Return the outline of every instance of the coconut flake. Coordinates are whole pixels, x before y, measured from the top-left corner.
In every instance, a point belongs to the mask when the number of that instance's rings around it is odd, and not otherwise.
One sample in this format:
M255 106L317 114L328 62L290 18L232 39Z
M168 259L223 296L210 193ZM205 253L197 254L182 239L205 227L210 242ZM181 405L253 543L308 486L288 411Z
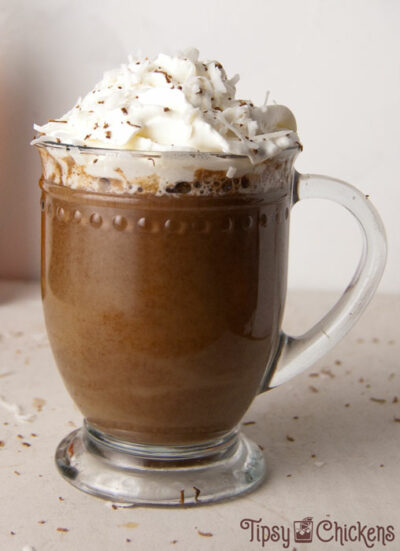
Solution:
M13 413L17 422L32 422L37 416L33 414L24 414L22 407L14 403L9 402L3 397L5 396L0 396L0 406L9 411Z

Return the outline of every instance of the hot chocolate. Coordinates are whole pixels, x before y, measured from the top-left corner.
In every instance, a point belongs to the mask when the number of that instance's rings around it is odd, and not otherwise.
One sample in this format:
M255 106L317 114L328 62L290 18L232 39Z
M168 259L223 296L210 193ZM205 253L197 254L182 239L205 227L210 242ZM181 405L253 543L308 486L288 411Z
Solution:
M220 62L201 62L195 49L174 58L161 54L156 59L138 58L105 75L102 81L62 117L36 127L43 168L43 297L47 327L56 359L69 390L91 427L136 443L181 444L211 440L233 429L248 407L277 348L286 286L287 238L294 156L298 149L295 120L288 108L274 104L257 107L249 100L235 99L237 76L229 80Z
M48 333L59 368L73 399L92 426L122 439L147 444L184 444L212 440L232 430L242 417L256 393L266 367L276 352L286 289L287 249L293 151L287 151L265 164L258 183L266 190L262 193L245 193L250 178L202 181L196 185L232 190L217 195L195 196L187 192L194 182L182 182L162 197L146 194L130 196L93 193L74 190L42 180L43 257L42 270L43 302Z

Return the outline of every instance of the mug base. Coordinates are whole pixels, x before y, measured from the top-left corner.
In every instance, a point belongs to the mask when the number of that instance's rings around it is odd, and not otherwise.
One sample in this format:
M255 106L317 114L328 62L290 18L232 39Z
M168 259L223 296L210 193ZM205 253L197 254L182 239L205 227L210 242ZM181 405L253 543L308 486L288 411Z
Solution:
M130 443L118 440L94 429L86 421L83 427L72 432L62 440L56 451L55 460L61 475L75 487L87 493L118 503L142 506L146 505L161 506L194 506L229 499L251 491L261 483L265 475L264 457L258 445L236 430L215 441L193 446L156 446Z

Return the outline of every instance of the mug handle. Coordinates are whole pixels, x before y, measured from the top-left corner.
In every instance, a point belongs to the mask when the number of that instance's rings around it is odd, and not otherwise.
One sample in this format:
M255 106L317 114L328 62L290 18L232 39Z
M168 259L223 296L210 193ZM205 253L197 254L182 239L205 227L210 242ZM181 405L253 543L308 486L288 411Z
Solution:
M277 352L271 366L266 371L260 389L260 393L276 387L298 375L322 357L340 341L356 322L373 296L383 273L386 261L387 245L384 226L378 213L368 199L358 190L344 181L320 175L300 174L296 172L294 181L292 206L300 200L313 198L328 199L345 207L359 222L363 237L363 247L359 263L351 281L338 301L326 315L308 331L300 336L294 337L282 332Z

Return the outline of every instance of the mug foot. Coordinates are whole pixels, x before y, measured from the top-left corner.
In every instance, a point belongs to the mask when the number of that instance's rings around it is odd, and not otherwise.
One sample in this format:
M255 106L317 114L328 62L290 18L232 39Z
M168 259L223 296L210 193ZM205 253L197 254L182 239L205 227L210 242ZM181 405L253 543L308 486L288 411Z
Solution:
M65 479L80 490L111 501L135 505L189 506L205 504L236 497L252 490L262 482L265 474L264 457L258 445L239 432L235 431L215 441L193 446L158 446L127 443L104 434L86 424L83 427L72 432L62 440L57 449L55 458L58 469Z

